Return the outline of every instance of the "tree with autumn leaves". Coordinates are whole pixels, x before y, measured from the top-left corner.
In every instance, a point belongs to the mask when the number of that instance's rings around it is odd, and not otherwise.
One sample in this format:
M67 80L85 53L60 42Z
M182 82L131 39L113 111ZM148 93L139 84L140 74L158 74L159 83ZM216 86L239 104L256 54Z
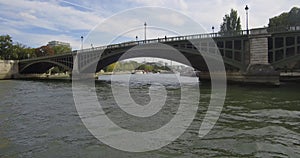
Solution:
M47 46L42 46L38 48L35 49L35 53L37 57L48 56L54 55L56 53L54 51L50 46L46 45Z
M42 46L38 48L35 49L35 53L37 57L48 56L54 55L67 53L71 52L71 48L67 46L61 45L50 47L52 46L47 45L46 46Z
M13 42L12 37L8 35L1 35L0 38L0 59L5 60L19 60L31 58L46 56L71 52L71 48L70 47L61 45L52 47L48 46L49 45L38 47L40 48L31 48L26 46L22 44Z

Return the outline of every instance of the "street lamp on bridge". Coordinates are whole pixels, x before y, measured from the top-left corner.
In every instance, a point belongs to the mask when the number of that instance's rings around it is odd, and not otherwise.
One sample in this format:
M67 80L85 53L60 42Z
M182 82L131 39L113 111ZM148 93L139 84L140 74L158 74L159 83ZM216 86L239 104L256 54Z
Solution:
M81 36L81 50L83 50L83 36Z
M212 31L214 34L214 29L215 29L213 25L212 27Z
M246 24L247 36L249 34L248 21L248 13L249 7L246 5L245 9L246 13Z
M144 37L145 39L144 39L146 43L146 30L147 23L145 21L144 26Z

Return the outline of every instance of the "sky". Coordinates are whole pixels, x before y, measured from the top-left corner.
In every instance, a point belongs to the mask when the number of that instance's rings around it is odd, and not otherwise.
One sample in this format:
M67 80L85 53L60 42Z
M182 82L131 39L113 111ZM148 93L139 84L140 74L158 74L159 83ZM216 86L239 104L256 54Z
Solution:
M5 0L0 0L0 34L4 35L8 34L12 37L14 42L18 42L30 47L36 48L46 44L50 41L54 40L66 42L70 43L73 50L80 49L81 45L81 36L84 36L84 48L95 47L111 43L116 43L136 40L137 35L139 40L144 38L144 22L147 22L147 38L157 38L161 37L188 34L196 34L212 32L212 26L218 31L224 15L229 13L232 8L236 10L241 19L242 28L246 30L246 17L245 6L248 5L249 9L249 29L267 26L269 18L279 15L283 12L287 12L293 7L300 7L300 0L199 0L81 0ZM198 26L190 20L194 21L203 28L197 30Z

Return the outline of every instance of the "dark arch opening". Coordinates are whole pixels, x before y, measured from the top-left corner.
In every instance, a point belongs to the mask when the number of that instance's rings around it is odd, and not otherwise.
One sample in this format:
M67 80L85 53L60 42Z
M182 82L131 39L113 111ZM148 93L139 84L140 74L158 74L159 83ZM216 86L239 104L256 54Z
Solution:
M63 64L57 62L47 61L38 61L40 62L35 62L27 65L20 69L20 74L40 74L45 73L50 69L54 67L58 67L62 70L69 71L69 72L73 71L71 69L73 68L70 68Z
M89 65L80 70L80 72L84 72L93 73L98 72L105 67L109 65L118 61L121 57L125 51L124 50L115 53L102 56L100 60L94 59L93 62L89 63ZM186 57L190 64L177 60L171 56L172 57L163 58L165 59L174 61L187 65L189 65L195 69L201 71L208 71L208 68L206 63L204 59L201 55L196 53L192 53L189 51L184 50L180 50L181 54ZM223 60L226 70L234 71L238 71L242 70L242 65L243 64L232 61L227 60L229 59L223 59ZM162 58L151 54L146 54L148 55L142 54L137 54L128 58L122 58L122 60L139 57L154 57ZM195 52L197 50L190 50ZM105 53L106 52L102 53L105 54Z

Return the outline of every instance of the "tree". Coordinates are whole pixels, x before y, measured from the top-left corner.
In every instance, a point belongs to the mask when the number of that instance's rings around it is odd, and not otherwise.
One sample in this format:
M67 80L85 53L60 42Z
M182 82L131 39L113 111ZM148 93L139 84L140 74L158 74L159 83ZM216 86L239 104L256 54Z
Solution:
M71 48L67 46L63 45L60 45L52 47L53 50L55 54L62 54L71 52Z
M13 43L11 37L8 35L4 35L0 36L0 58L3 59L9 59L10 57L10 53L12 49L13 45Z
M269 25L268 23L269 28L275 28L282 27L293 26L300 25L300 8L295 7L291 9L289 13L285 12L279 15L269 19Z
M55 54L54 50L49 46L42 46L40 47L35 49L35 53L37 57L39 57L53 55Z
M110 72L114 71L115 68L117 64L115 63L108 65L105 69L106 72Z
M24 56L24 59L33 58L37 57L35 53L35 49L33 48L27 47L23 50L24 54L23 52Z
M28 47L20 43L14 43L12 39L9 35L4 35L0 36L0 59L11 60L17 60L26 59L31 57L35 57L34 49Z
M34 49L32 48L27 47L24 45L20 43L15 43L17 44L13 45L10 53L10 59L14 60L18 60L25 59L32 57L35 57Z
M22 59L24 55L23 54L23 50L25 46L21 45L23 44L18 43L14 45L12 45L12 46L11 50L10 48L9 59L14 60Z
M288 24L291 26L300 25L300 8L294 7L290 10L288 17Z
M136 70L142 70L148 72L152 72L154 69L154 65L151 65L146 63L144 64L143 64L136 68Z
M273 27L283 26L287 26L288 24L288 13L282 13L281 15L277 16L274 17L269 19L269 24L268 24L270 28Z
M236 10L232 9L231 10L230 14L226 14L224 18L223 16L223 22L220 26L220 32L223 33L228 33L237 32L241 30L241 26L240 17L238 15Z

